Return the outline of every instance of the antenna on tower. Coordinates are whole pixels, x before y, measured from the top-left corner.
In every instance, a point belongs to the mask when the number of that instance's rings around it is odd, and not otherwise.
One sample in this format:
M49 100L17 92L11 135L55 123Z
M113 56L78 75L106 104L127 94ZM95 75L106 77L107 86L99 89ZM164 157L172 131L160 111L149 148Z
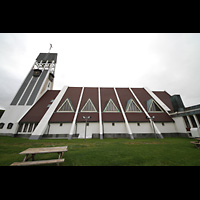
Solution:
M49 54L52 47L53 49L51 42L50 45L49 52L48 52Z

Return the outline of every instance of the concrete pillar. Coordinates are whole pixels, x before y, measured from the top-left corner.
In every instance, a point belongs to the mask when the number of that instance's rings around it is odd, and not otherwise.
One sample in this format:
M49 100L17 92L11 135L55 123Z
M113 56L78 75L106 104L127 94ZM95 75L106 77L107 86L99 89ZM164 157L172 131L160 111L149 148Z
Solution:
M103 134L102 119L101 104L101 100L100 87L98 89L98 94L99 108L99 127L100 135L100 139L103 139Z
M116 90L116 88L114 88L114 91L118 101L120 108L122 112L123 117L125 121L125 123L127 130L130 135L130 139L134 139L132 132L127 119L124 111L120 100Z
M80 106L83 94L84 90L84 87L83 87L80 95L79 100L75 114L73 120L72 124L68 138L69 139L71 139L75 129L76 120L78 115L78 113Z

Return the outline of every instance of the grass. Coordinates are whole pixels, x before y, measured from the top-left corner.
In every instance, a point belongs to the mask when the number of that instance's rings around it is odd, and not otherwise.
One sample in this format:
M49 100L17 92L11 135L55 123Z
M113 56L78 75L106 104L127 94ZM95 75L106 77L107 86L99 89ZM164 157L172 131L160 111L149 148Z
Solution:
M0 166L8 166L14 162L18 162L23 161L24 155L19 155L20 152L28 148L60 146L68 145L68 152L64 153L65 162L60 164L60 166L200 166L200 149L197 149L189 142L195 139L183 138L168 138L160 139L150 138L130 140L131 139L87 139L86 142L81 139L68 140L66 139L53 139L31 140L24 138L16 138L4 136L0 136ZM41 154L34 156L36 160L54 159L58 158L58 154Z

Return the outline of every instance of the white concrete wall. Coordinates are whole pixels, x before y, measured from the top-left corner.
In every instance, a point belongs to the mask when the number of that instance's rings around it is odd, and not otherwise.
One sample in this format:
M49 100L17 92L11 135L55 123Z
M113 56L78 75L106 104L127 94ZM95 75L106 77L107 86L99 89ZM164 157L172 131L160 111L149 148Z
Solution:
M177 132L176 128L175 123L171 122L164 122L164 125L161 124L163 123L155 123L162 134L163 133L176 133Z
M126 126L124 122L114 122L115 124L113 127L112 122L103 122L103 131L106 135L106 133L112 134L113 132L113 134L120 133L128 133L127 130Z
M173 119L175 122L175 124L177 132L182 133L187 133L186 127L183 117L174 117Z
M107 133L111 134L122 133L128 133L126 128L125 123L121 122L115 122L115 124L113 127L112 123L107 122L105 123L104 121L103 125L103 129L105 134ZM49 134L69 134L72 123L62 123L62 126L60 126L60 123L51 123L50 125ZM140 123L140 125L137 124L139 123L129 123L131 130L134 133L153 133L150 123ZM172 133L177 132L176 130L175 123L164 123L164 127L162 124L163 123L156 123L156 124L161 132L164 133ZM94 133L99 133L99 123L91 122L89 122L89 126L87 126L86 134L88 139L89 138L93 136L91 135ZM80 134L80 138L84 138L85 130L85 123L77 123L76 128L76 133Z
M143 123L141 122L139 127L137 123L129 123L130 126L133 133L153 133L153 130L149 122L143 122ZM164 125L163 127L162 123L155 123L156 127L157 126L161 133L175 133L177 132L175 123L170 123L172 122L165 123L164 121Z
M104 122L103 125L103 130L104 134L115 134L119 133L123 134L124 133L128 133L124 122L115 122L115 123L114 127L111 122ZM71 129L72 123L62 123L62 126L60 126L60 123L51 123L50 126L48 135L55 134L69 134ZM140 134L153 133L152 127L151 126L149 122L140 122L138 126L138 123L129 123L132 132L135 133ZM157 126L161 132L162 133L176 133L177 131L176 124L174 123L164 123L164 127L161 123L156 123ZM99 123L95 122L89 122L89 126L87 126L86 134L86 138L92 138L92 134L94 133L99 134ZM77 123L75 127L75 133L79 134L79 138L84 138L85 136L85 123ZM185 125L180 123L179 121L180 125L181 125L179 131L183 133L186 130L182 129L183 125ZM181 118L177 120L181 121Z
M153 132L151 126L149 122L147 122L139 123L140 124L138 127L138 123L134 123L132 122L133 123L129 123L130 127L131 127L131 131L134 133L152 133Z
M99 123L93 122L89 122L89 126L86 127L86 138L92 138L92 134L95 133L100 133L99 127ZM77 123L77 129L76 133L80 135L79 136L78 138L84 138L85 136L85 123Z
M69 134L72 123L62 123L62 127L60 124L61 123L50 123L49 133L47 134Z
M3 128L4 129L0 129L0 133L12 134L16 134L17 133L18 125L19 120L23 117L26 112L32 107L30 106L9 106L4 113L0 120L0 123L5 123L5 124ZM13 125L12 129L7 129L8 122L9 123L13 123Z

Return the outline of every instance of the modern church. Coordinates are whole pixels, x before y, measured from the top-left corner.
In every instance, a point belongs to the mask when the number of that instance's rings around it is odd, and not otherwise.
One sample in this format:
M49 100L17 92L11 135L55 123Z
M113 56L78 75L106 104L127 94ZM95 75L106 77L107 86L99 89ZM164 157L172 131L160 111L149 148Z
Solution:
M184 105L180 95L171 95L164 91L151 91L148 87L140 88L128 87L124 88L106 87L77 87L65 86L60 90L53 90L54 76L57 60L57 53L40 53L36 59L28 74L13 99L9 106L0 119L0 135L5 135L17 137L27 137L31 139L52 138L64 138L68 139L77 138L97 138L101 139L108 138L128 138L132 139L150 137L162 138L167 137L200 137L200 104L186 108Z

